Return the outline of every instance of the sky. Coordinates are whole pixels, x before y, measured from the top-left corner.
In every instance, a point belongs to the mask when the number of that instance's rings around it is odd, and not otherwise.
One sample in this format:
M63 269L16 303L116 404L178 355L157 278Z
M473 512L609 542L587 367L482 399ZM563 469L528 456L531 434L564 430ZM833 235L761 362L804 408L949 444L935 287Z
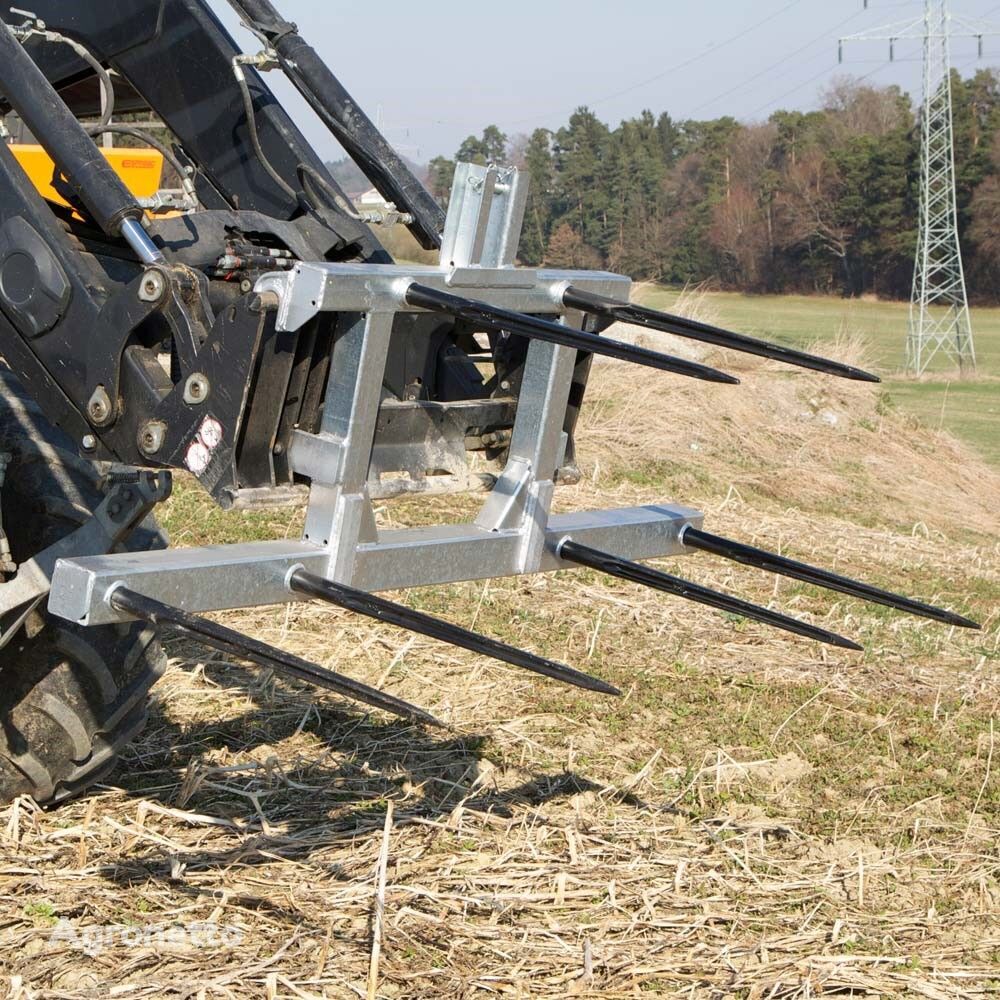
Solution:
M776 108L808 110L819 106L821 91L839 76L861 77L874 85L897 84L919 99L921 84L921 50L919 42L897 42L892 63L887 41L846 42L838 64L838 38L920 19L925 0L868 0L867 11L862 0L682 0L509 0L496 6L447 0L430 3L390 0L368 5L337 0L273 0L285 18L291 20L401 153L421 163L436 155L453 156L464 137L494 123L511 137L540 127L559 128L577 106L586 105L611 125L645 110L666 111L675 119L732 116L744 121L765 120ZM954 15L975 23L989 22L999 34L983 38L984 56L978 60L976 39L954 38L952 62L967 77L978 67L1000 66L1000 2L996 0L950 0ZM321 156L333 160L343 152L281 73L270 73L267 81ZM208 1L246 51L259 48L225 0Z

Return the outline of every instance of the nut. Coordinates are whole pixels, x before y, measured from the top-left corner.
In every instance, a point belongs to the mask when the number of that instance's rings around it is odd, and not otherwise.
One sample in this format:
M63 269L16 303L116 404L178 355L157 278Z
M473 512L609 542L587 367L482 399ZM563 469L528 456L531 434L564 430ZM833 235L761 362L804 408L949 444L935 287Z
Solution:
M149 421L141 427L138 438L139 449L146 455L152 455L159 451L164 442L167 430L167 426L161 421Z
M87 411L90 422L98 426L106 424L112 416L112 406L111 401L103 385L99 385L95 389L87 405Z
M166 281L163 274L154 268L145 272L140 283L138 297L142 301L154 303L161 299L166 289Z
M185 403L189 405L198 405L206 400L210 392L210 383L207 377L200 373L194 373L186 380L183 398Z

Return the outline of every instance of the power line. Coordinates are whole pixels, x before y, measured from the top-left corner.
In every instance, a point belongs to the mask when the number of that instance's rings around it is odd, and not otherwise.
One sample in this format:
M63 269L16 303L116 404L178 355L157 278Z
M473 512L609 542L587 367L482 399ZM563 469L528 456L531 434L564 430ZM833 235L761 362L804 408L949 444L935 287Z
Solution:
M738 91L743 90L750 84L764 76L796 56L822 41L826 41L830 33L838 30L861 15L863 11L856 11L855 13L829 28L806 44L790 53L786 54L780 59L751 77L741 80L738 84L695 107L689 112L691 116Z
M517 126L539 121L553 116L571 114L581 105L588 107L596 106L633 92L651 83L659 81L692 65L745 37L772 22L800 4L803 0L791 0L777 11L729 36L722 41L695 55L679 63L672 64L669 68L621 89L597 98L580 102L572 108L553 109L520 119L506 121L505 127ZM434 124L443 125L473 125L476 123L450 121L442 119L433 119Z
M691 57L658 74L600 98L582 103L589 108L617 98L688 67L701 60L706 55L716 52L780 17L798 4L801 0L793 0L784 7L746 29L732 35L702 53ZM814 45L861 15L864 11L857 11L809 42L757 73L724 92L692 109L686 117L690 117L719 100L739 91ZM819 72L750 113L748 117L752 117L776 103L797 92L826 74L835 71L835 67ZM547 112L530 117L506 122L507 127L521 125L559 114L571 114L578 106L573 108ZM904 0L899 3L878 5L883 8L912 7L923 0ZM881 63L872 71L856 79L863 81L890 65L887 61ZM999 4L982 15L988 17L1000 9ZM923 61L918 59L901 58L895 62ZM455 124L437 120L436 124Z
M502 121L505 129L540 121L554 116L571 114L580 106L593 107L626 95L683 70L742 39L779 18L800 4L802 0L791 0L778 10L749 26L734 33L706 50L677 63L658 73L595 99L580 102L572 108L554 109L523 118ZM838 30L859 16L863 11L857 11L780 59L730 88L695 106L685 117L691 117L711 105L742 90L820 42L831 33ZM753 118L777 103L800 91L825 75L835 72L837 66L825 68L773 98L742 118ZM482 121L461 121L435 118L423 120L427 124L476 128ZM912 7L923 0L904 0L898 3L878 4L878 9ZM861 82L882 71L892 61L884 61L868 73L855 79ZM999 3L981 16L988 17L1000 10ZM896 62L921 61L915 58L904 57L892 60Z
M723 93L695 107L690 113L691 116L706 107L738 91L825 38L830 32L835 31L857 18L864 11L857 11L801 47L786 55L770 66ZM703 54L688 59L655 76L595 101L587 102L588 107L616 98L664 77L670 73L687 67L703 58ZM810 84L831 70L827 69L817 74L754 111L751 116ZM750 30L754 30L776 19L796 5L794 1L758 23ZM714 52L745 36L750 31L742 31L730 37L707 51ZM882 8L912 7L923 0L903 0L897 3L878 5ZM873 71L857 79L864 80L889 65L887 61L882 63ZM988 17L1000 10L999 4L982 15ZM514 126L537 118L509 122ZM899 59L894 61L923 61L921 60ZM552 113L571 113L575 108L569 111Z
M836 71L840 63L828 67L752 111L745 117L752 118L779 102L803 89L823 76ZM923 57L898 57L877 62L878 66L866 73L852 78L855 82L861 83L876 75L888 67L897 63L923 62ZM958 64L956 68L965 69L979 61L978 57L973 57ZM988 16L996 11L1000 11L1000 4L983 15ZM906 4L895 4L891 6L903 6Z
M787 54L769 66L725 91L691 109L686 117L691 117L720 100L745 89L748 85L765 76L786 62L827 38L831 32L836 31L862 15L865 11L857 11L817 36L811 41ZM751 118L775 104L796 93L827 74L835 71L836 67L829 67L815 74L769 101L745 116ZM906 57L881 61L873 70L855 79L860 83L882 71L892 62L924 62L922 57ZM902 0L896 3L878 4L879 9L910 7L910 9L924 0ZM1000 10L999 4L984 13L983 18L988 17ZM780 16L780 10L774 17Z
M630 86L588 103L596 105L615 99L668 76L700 61L707 54L716 52L725 47L772 22L799 4L802 0L792 0L776 12L709 48L706 53L699 53L680 63L672 65L669 69L655 75Z
M764 111L783 100L787 97L800 91L822 77L826 76L835 71L836 65L832 66L826 66L817 73L750 112L746 117L752 119Z
M840 64L833 64L806 80L756 109L747 116L751 118L804 88L822 77L835 72ZM923 60L911 59L899 59L891 60L887 59L879 63L875 68L860 76L852 77L853 81L857 83L864 82L895 63L904 62L915 62Z

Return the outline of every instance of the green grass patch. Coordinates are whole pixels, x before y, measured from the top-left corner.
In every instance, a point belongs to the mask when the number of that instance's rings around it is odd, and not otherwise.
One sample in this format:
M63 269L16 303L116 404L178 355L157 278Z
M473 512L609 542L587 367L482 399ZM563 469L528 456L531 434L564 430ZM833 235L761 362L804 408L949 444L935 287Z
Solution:
M978 367L975 377L963 378L940 355L931 369L929 379L916 380L903 373L909 307L907 303L811 296L755 296L725 292L706 293L705 304L721 327L791 346L822 349L822 344L846 337L860 337L867 345L873 368L882 376L893 399L928 426L947 430L972 446L990 462L1000 464L1000 308L976 308L971 311ZM670 311L681 293L675 289L646 287L639 294L643 304Z

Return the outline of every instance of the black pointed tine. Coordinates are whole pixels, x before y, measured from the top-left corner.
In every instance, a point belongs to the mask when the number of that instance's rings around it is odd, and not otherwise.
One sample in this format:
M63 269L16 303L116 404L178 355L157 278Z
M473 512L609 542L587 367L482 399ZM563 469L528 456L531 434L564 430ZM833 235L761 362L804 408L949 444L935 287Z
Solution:
M488 330L515 334L618 359L677 374L723 384L739 384L739 379L709 367L582 331L575 330L553 322L440 291L414 282L409 285L404 296L408 305L453 316Z
M857 368L807 353L730 331L697 321L583 291L570 286L564 290L563 301L566 306L625 323L636 325L770 359L852 380L878 383L882 380L876 375Z
M403 718L440 727L445 724L422 709L361 682L354 680L208 620L191 614L149 598L123 587L117 587L110 596L110 603L118 610L156 625L167 624L208 646L292 676Z
M578 544L567 538L560 542L556 550L557 555L564 560L586 566L616 577L776 627L802 636L847 649L862 651L863 647L837 634L742 600L602 551Z
M680 540L686 546L708 552L728 559L875 603L958 627L977 629L982 627L972 620L943 609L856 581L846 577L687 526L682 531Z
M302 570L297 570L289 577L289 586L295 592L342 607L357 613L523 668L584 689L616 696L622 693L614 686L564 665L535 655L368 593L333 582Z

